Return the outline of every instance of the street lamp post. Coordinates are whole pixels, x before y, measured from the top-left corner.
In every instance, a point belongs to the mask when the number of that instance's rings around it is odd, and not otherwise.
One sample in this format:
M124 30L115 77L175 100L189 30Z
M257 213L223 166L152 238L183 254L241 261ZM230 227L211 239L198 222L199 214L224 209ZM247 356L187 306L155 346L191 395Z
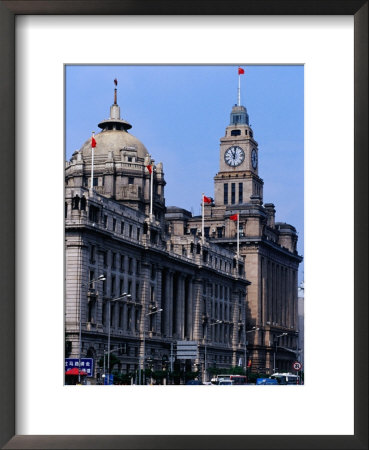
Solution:
M206 327L206 336L205 340L204 357L204 364L205 380L203 381L207 382L207 345L208 331L208 327ZM220 324L224 322L223 320L217 320L213 323L209 324L209 327L212 326Z
M255 326L250 330L249 331L245 331L245 376L247 373L247 342L248 344L246 335L249 333L258 331L261 328L256 328ZM246 330L246 326L245 325L245 330Z
M81 368L81 360L82 340L82 315L81 317L82 311L82 297L80 294L79 309L79 356L78 377L78 382L80 385L81 379L81 374L80 376ZM104 275L100 275L98 278L91 280L87 283L86 284L82 284L82 287L88 287L92 284L97 281L105 281L106 279Z
M148 313L144 314L143 341L143 355L140 359L139 381L139 385L141 385L141 364L142 366L142 371L146 370L145 369L145 354L146 350L145 347L146 341L145 343L146 333L146 317L159 313L163 311L163 309L157 309L157 307L154 307L152 311Z
M283 336L285 336L288 334L286 333L282 333L282 334L277 336L274 338L275 348L274 352L273 367L273 373L275 373L276 369L275 365L276 361L276 357L277 347L278 339Z
M109 299L108 302L109 306L108 307L109 314L108 315L108 348L107 352L108 356L107 367L107 373L109 379L110 371L110 344L111 324L111 302L113 302L121 300L125 298L131 298L131 295L126 293L122 293L120 296L112 299ZM106 378L106 374L104 372L104 374ZM109 384L109 380L108 378L108 382Z

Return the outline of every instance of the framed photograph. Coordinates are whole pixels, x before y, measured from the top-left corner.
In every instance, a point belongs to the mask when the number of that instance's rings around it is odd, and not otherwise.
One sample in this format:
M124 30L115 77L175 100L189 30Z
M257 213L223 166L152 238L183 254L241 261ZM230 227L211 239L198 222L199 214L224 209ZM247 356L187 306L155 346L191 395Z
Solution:
M2 279L1 324L1 445L5 448L312 448L367 448L367 366L367 253L367 181L367 57L368 5L365 1L321 2L317 7L304 2L278 2L278 10L269 2L222 5L146 5L140 2L128 6L125 1L101 2L16 2L0 2L2 68L1 73L2 178L7 206L1 221ZM76 200L76 166L85 158L87 166L93 147L98 161L103 142L112 130L126 132L132 118L124 104L135 105L128 96L134 93L146 105L150 87L180 75L187 68L183 81L174 83L169 98L174 98L177 87L187 88L195 106L187 114L207 125L212 140L219 140L225 131L201 118L202 93L193 94L191 78L207 77L207 87L212 90L211 67L225 74L222 86L227 85L226 71L234 68L237 98L226 133L254 132L251 109L242 116L242 101L260 103L263 92L247 94L248 82L262 79L261 67L273 68L275 94L280 94L280 133L289 119L283 96L292 95L292 81L286 82L290 90L278 84L278 67L300 67L304 85L304 215L305 245L305 365L309 368L304 386L281 386L279 392L270 386L225 388L183 386L195 374L195 381L207 381L209 367L235 365L246 370L246 321L237 334L228 330L227 313L215 316L212 332L221 324L224 336L239 338L242 350L217 358L210 345L201 347L197 367L184 367L181 386L162 386L176 381L158 376L171 360L170 349L160 349L160 365L156 360L155 329L181 337L197 336L185 316L183 328L177 319L176 330L169 330L164 317L146 326L137 357L143 354L144 371L121 365L115 375L123 385L130 374L130 386L65 386L64 355L81 368L82 356L96 361L117 342L118 326L111 330L111 316L118 324L120 311L94 308L94 295L115 299L111 288L127 292L123 307L136 308L137 282L130 286L122 274L122 290L110 267L112 254L109 250L108 292L88 289L88 301L85 306L68 291L68 277L64 265L73 253L63 252L72 235L64 227L64 218L75 229L78 214L83 215L83 195L87 200L90 221L90 205L109 188L109 179L90 163ZM113 143L107 144L121 165L138 164L152 156L142 175L150 187L150 177L159 184L163 129L150 118L150 109L133 112L134 127L141 113L144 125L137 135L151 152L141 156L139 142L126 143L116 156ZM201 212L198 204L175 203L184 210L169 209L175 229L178 214L186 214L188 236L196 240L207 236L205 210L233 200L233 190L214 191L214 203L206 195L212 184L211 174L204 190ZM252 149L240 142L238 146L218 144L215 160L223 173L248 163L246 170L257 173L260 161L257 144ZM101 78L95 92L92 83L96 73L105 70L110 81L111 111L91 124L90 112L101 107ZM105 324L109 321L108 349L93 345L80 348L82 323L88 328ZM147 189L147 236L160 221L160 188L158 184L152 212ZM71 384L110 384L110 364L116 363L109 358L108 364L93 368L94 383L82 382L78 375ZM69 348L64 341L64 326L68 321L68 297L80 322L79 330L69 329ZM234 245L238 252L241 211L226 207L230 234L237 223ZM129 190L115 185L115 194L132 203L137 184L133 178ZM264 364L273 372L287 363L276 351ZM183 235L168 252L180 251L183 261L188 260ZM150 320L166 310L165 298L147 313ZM106 231L117 232L115 212L106 218ZM249 190L237 186L234 197L241 205ZM138 216L126 218L133 223L131 240L138 239ZM84 121L90 128L98 124L103 132L85 136ZM178 126L180 139L175 147L186 149L185 131ZM280 350L297 346L281 334ZM64 196L65 172L72 180L70 194ZM254 182L251 202L263 195ZM223 103L221 90L210 98L219 106ZM276 135L274 149L282 152L283 139ZM177 155L172 155L167 174L178 164ZM211 164L197 156L193 159L213 171ZM89 153L75 151L86 140ZM90 242L86 247L93 267L94 263ZM85 275L87 284L101 272ZM167 123L166 112L153 109ZM144 278L150 281L157 275L151 270ZM190 292L190 278L185 278L184 289ZM103 227L105 218L100 215L96 227ZM134 75L124 78L123 68ZM129 331L138 323L133 316ZM294 163L286 160L286 171ZM252 341L248 351L260 342ZM173 316L182 317L179 308ZM119 73L110 77L111 68Z

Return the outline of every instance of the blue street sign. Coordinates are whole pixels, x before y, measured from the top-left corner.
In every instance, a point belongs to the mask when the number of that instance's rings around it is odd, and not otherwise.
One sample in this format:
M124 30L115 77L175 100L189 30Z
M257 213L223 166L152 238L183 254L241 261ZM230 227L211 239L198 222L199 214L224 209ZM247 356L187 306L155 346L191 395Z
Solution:
M94 375L94 362L93 358L81 358L81 371L87 372L86 373L88 378L89 377L93 377ZM65 358L65 371L76 367L77 369L79 366L79 359L77 358Z
M113 378L114 378L113 374L109 374L104 377L104 385L113 385Z

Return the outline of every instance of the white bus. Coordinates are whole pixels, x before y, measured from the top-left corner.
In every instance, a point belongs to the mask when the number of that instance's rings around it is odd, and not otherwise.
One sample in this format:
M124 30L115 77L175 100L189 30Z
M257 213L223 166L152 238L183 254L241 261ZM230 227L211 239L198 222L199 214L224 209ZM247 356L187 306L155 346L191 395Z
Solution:
M276 379L280 385L296 385L300 384L299 377L299 376L294 374L288 373L275 373L269 378Z

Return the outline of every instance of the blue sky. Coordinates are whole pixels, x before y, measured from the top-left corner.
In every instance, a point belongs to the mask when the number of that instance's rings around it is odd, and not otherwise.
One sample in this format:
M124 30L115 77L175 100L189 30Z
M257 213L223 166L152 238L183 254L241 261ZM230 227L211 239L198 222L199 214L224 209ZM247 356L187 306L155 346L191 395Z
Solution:
M132 124L131 133L143 142L156 163L163 162L166 183L165 194L167 206L179 206L200 215L201 192L214 197L213 178L219 169L219 139L224 136L225 129L228 124L231 108L237 101L238 74L236 66L223 65L191 66L136 65L86 66L66 66L66 114L65 118L66 130L65 142L67 160L90 137L92 131L99 132L98 123L109 116L110 107L113 102L114 78L118 78L118 100L122 118ZM244 66L245 74L241 76L241 102L247 109L259 150L259 175L264 181L264 203L274 203L276 208L276 221L289 223L296 227L299 234L298 250L303 256L304 222L304 75L303 66L288 66L254 65ZM303 264L301 264L299 280L303 279Z

